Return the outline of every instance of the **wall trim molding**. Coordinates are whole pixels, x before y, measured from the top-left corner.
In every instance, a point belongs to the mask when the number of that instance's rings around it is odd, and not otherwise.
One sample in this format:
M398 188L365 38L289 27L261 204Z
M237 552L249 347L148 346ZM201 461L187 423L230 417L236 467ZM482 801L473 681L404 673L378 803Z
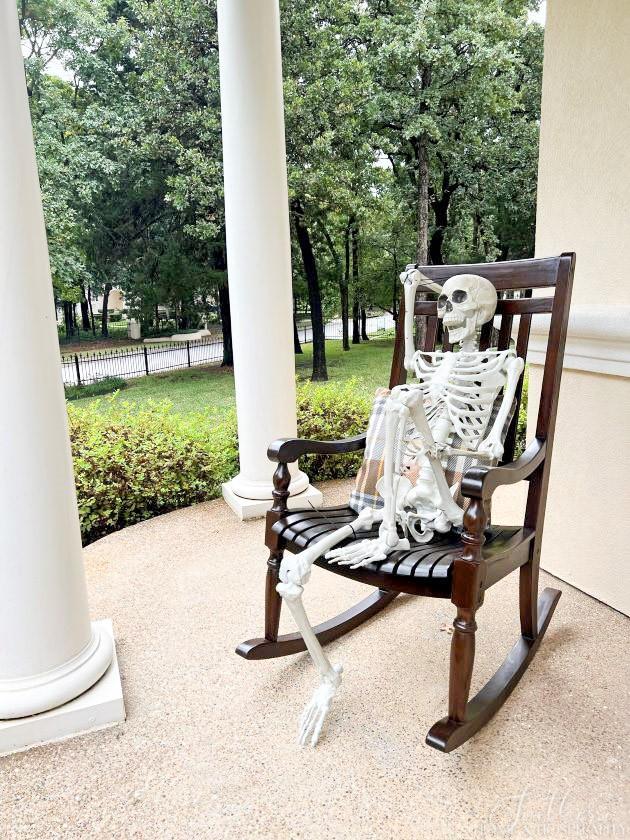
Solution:
M564 361L564 368L622 377L630 378L630 306L588 305L575 305L571 307ZM543 366L546 353L550 315L532 317L531 334L527 361L531 364Z

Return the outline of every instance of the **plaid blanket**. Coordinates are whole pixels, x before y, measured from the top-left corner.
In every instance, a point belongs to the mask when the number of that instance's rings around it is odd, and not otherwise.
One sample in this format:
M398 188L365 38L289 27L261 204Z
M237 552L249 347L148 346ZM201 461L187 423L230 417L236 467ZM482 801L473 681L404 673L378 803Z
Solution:
M376 486L384 471L385 423L385 406L391 390L384 388L380 388L376 391L367 431L364 459L357 475L355 485L349 500L349 506L358 513L367 506L374 509L383 507L384 502L377 490ZM479 461L474 455L450 455L442 460L448 487L453 487L460 484L465 472ZM503 443L517 407L514 399L501 436ZM496 418L501 402L501 394L494 404L487 428L490 429ZM466 448L459 435L452 435L448 443L455 448ZM405 438L418 437L414 426L411 420L405 432ZM465 506L465 500L458 489L455 499L458 505ZM403 470L413 482L414 477L409 471L409 465L404 465ZM497 463L484 459L483 463L493 465Z

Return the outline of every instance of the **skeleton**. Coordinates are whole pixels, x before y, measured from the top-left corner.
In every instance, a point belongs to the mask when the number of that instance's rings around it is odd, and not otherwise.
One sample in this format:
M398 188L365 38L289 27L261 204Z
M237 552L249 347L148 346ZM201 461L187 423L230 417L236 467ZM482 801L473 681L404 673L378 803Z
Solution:
M320 676L320 682L302 716L299 727L299 744L317 744L330 704L341 682L342 666L332 666L316 637L305 611L302 596L314 562L324 555L330 562L355 568L384 560L391 552L410 548L409 536L421 544L462 524L464 511L453 498L457 488L448 487L443 464L449 455L466 455L492 462L503 457L502 435L524 364L512 350L479 350L480 328L493 319L497 302L496 288L485 278L470 274L453 276L441 286L430 281L413 265L401 275L405 297L405 369L416 376L417 382L393 388L386 404L384 468L377 489L383 500L383 509L364 508L352 524L341 527L298 554L286 556L282 562L277 590L291 611ZM460 346L459 352L424 352L414 349L414 306L419 285L438 293L437 312L449 334L449 342ZM361 540L334 550L334 546L363 531L369 531L380 522L378 538ZM490 426L493 407L503 391L495 419ZM453 437L459 438L460 446L452 446Z

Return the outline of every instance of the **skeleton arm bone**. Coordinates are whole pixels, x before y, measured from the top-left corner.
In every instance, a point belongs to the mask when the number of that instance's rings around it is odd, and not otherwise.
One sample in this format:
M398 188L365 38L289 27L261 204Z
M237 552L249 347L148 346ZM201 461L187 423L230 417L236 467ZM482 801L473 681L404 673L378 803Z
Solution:
M405 306L404 331L405 337L405 345L404 366L407 371L414 372L414 363L413 359L415 352L414 328L415 306L416 295L418 286L422 286L438 294L442 292L442 287L428 278L414 266L410 266L399 276L404 286Z
M426 456L431 467L440 496L442 509L454 525L460 525L463 520L463 510L457 505L452 496L446 480L445 474L433 436L432 431L427 420L423 404L423 396L421 391L411 391L406 403L409 409L411 418L418 432L424 440L426 447Z
M501 404L495 420L491 429L485 440L481 442L478 448L478 454L500 459L503 455L504 448L501 439L502 433L514 399L519 380L524 368L523 358L517 357L512 357L507 362L505 387Z

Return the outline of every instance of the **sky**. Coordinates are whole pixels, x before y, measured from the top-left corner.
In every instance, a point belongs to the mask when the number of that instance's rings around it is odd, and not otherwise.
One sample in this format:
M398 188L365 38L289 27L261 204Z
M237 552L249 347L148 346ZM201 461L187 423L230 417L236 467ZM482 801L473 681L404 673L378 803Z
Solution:
M546 0L544 0L541 2L539 11L530 14L530 19L538 22L544 25L546 17Z

